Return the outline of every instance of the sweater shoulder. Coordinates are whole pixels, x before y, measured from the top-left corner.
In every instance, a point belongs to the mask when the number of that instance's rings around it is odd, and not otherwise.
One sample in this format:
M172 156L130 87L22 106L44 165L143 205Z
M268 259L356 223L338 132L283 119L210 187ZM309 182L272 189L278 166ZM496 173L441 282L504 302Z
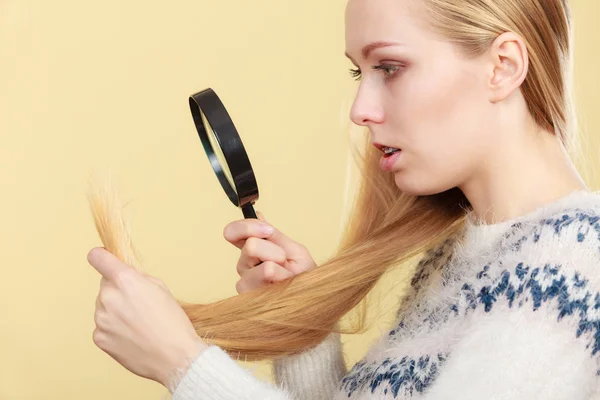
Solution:
M465 286L460 294L474 300L468 303L473 309L480 308L486 313L525 310L540 312L558 323L565 320L573 329L573 339L585 340L591 355L597 355L600 351L600 279L600 208L596 203L584 207L578 206L568 207L533 220L518 223L511 227L496 250L497 254L490 254L479 265L480 270Z
M573 206L529 221L515 223L507 232L502 239L498 248L499 258L520 259L525 263L545 264L550 263L560 265L566 268L574 268L584 270L594 267L594 272L598 272L597 268L600 267L600 202L584 207Z

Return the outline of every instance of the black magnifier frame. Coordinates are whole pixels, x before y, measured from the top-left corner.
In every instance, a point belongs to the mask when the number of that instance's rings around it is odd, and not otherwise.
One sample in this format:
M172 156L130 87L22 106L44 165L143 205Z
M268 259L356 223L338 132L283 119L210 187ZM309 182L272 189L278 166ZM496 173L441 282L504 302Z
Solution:
M212 168L217 176L218 180L232 203L237 207L241 208L245 218L257 218L253 205L258 200L259 194L256 178L247 154L236 128L225 107L213 89L208 88L189 97L189 105L197 131ZM208 123L221 150L233 181L233 187L228 179L222 165L221 165L210 140L202 114Z

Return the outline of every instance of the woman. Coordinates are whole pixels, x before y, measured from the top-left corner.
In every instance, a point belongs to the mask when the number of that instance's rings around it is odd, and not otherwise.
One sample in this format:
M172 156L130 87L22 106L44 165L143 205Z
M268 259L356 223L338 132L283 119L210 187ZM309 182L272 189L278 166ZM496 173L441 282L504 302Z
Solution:
M565 0L349 0L346 12L346 52L356 67L351 74L361 81L351 113L352 122L368 128L371 142L366 152L363 183L346 236L336 257L317 268L306 249L262 220L235 221L225 228L225 238L240 249L238 296L213 304L180 306L160 281L139 273L103 249L93 249L87 259L103 276L96 313L95 343L132 372L166 385L177 400L206 399L590 399L599 397L600 296L600 195L588 191L566 152L575 134L570 95L571 20ZM398 321L349 372L344 365L337 321L362 300L385 271L400 261L424 253L398 312ZM235 363L229 355L274 360L276 386L261 382Z

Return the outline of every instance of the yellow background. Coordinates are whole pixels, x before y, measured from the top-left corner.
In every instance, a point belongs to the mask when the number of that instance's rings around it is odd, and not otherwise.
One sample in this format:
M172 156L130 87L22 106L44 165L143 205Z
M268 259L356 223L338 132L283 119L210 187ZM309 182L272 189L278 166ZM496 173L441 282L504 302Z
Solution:
M208 302L235 294L237 251L222 239L222 228L230 221L241 218L241 212L230 204L213 174L197 136L187 104L188 95L208 87L214 88L227 106L245 142L258 179L261 196L257 206L273 224L310 249L317 262L331 254L339 237L347 179L348 111L354 85L346 71L351 65L344 57L343 0L161 1L0 0L0 183L0 244L0 399L159 399L167 392L157 384L133 376L92 344L93 312L100 277L86 262L87 250L100 244L87 207L87 183L91 173L114 176L146 271L163 279L178 297L187 301ZM576 34L576 83L580 117L590 156L597 163L600 125L599 30L600 3L594 0L573 0ZM378 332L374 329L361 337L345 338L349 366L360 358ZM261 365L256 374L268 378L268 369ZM597 190L600 180L591 176L589 185Z

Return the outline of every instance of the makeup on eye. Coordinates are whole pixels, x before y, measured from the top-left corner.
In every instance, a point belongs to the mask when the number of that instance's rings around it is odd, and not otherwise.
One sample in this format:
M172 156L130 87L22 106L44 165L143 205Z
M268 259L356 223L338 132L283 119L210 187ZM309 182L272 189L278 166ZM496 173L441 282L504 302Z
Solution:
M395 64L387 63L381 63L377 65L371 66L371 69L377 71L382 71L384 76L385 80L392 78L400 71L405 67L405 65L396 63ZM351 76L356 80L360 80L362 75L362 71L358 68L351 68L349 71Z
M397 49L401 49L402 52L406 45L398 42L383 41L379 40L371 43L363 47L360 53L365 61L378 59L377 64L372 66L371 69L378 71L382 71L386 81L394 77L399 71L404 69L408 63L399 61L394 61L397 57ZM358 66L355 60L348 51L344 54L352 63L356 68L350 70L350 75L356 80L360 80L362 76L362 72ZM390 52L390 48L395 50Z

